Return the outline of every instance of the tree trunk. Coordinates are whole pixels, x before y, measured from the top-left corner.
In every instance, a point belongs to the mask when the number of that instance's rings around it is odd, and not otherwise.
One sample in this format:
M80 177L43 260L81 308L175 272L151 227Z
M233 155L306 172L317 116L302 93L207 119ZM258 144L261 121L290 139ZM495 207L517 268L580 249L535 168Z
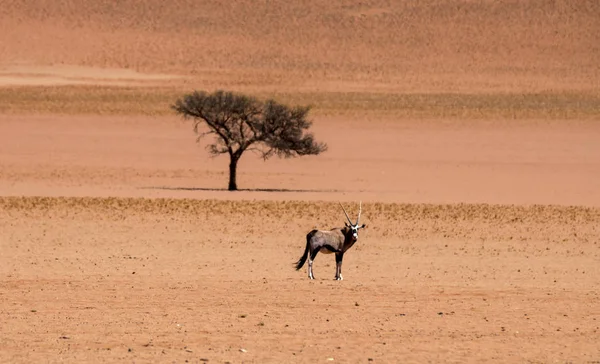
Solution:
M229 175L229 183L228 190L231 191L236 191L237 189L236 177L237 171L237 167L238 159L233 156L230 156Z

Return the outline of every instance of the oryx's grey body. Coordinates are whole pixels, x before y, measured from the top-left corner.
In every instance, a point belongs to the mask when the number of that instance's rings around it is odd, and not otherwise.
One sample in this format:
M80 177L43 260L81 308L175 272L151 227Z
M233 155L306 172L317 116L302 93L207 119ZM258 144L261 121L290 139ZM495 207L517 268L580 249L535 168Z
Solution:
M304 253L296 264L297 271L304 265L308 257L308 275L310 279L314 279L313 270L313 262L318 252L322 252L326 254L334 253L336 257L336 271L335 280L342 280L341 268L344 253L355 244L358 239L358 230L365 227L365 225L359 226L360 210L359 211L356 224L352 223L345 210L342 205L342 208L350 224L346 223L344 228L336 228L329 230L313 230L306 235L307 242Z

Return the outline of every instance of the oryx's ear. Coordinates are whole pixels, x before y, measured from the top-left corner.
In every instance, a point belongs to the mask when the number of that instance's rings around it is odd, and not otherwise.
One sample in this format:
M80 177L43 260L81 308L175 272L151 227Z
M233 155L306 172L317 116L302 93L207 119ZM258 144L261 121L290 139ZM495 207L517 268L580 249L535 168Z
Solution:
M365 228L368 226L365 224L361 224L363 225L358 228Z
M345 221L345 226L348 227L350 227L350 225L346 222Z

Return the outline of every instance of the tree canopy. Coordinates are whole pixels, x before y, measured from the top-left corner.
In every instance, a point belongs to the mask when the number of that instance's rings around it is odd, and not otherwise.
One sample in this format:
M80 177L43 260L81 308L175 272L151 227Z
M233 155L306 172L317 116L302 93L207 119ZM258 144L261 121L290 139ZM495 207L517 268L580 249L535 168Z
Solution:
M208 93L204 91L195 91L177 100L172 107L180 116L193 119L193 130L198 136L198 142L205 136L214 135L213 142L207 145L207 150L214 156L227 153L230 157L230 166L229 190L237 190L236 176L238 160L245 151L249 150L259 153L265 160L273 156L288 158L307 155L317 155L327 150L327 144L316 142L312 133L306 132L312 124L307 118L310 108L306 106L289 107L274 100L260 101L253 97L236 93L219 90L212 93Z

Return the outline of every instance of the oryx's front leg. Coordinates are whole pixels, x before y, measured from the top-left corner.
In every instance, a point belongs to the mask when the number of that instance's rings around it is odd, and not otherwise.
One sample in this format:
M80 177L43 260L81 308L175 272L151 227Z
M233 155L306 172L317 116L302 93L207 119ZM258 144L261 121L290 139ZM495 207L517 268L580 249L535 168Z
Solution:
M343 257L343 253L337 253L335 254L336 260L336 274L335 279L338 280L343 280L343 278L341 272L342 263Z

